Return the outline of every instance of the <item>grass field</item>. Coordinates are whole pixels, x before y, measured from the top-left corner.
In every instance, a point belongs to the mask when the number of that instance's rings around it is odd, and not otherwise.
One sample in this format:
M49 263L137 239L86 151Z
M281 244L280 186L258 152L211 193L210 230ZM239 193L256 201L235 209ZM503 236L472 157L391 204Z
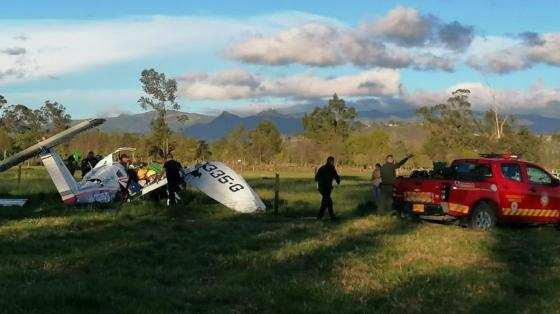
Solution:
M229 210L197 192L188 192L180 211L170 216L162 205L140 200L131 204L78 208L62 206L52 184L44 172L39 168L25 171L21 187L16 189L14 172L0 178L0 196L30 196L31 202L27 208L0 208L0 311L8 313L25 312L236 312L283 313L306 312L324 313L401 312L474 312L479 313L560 312L560 232L551 227L515 227L501 226L491 232L477 232L452 225L402 221L392 216L376 216L370 201L370 191L366 174L343 173L343 184L334 191L335 208L342 219L339 223L319 222L305 218L315 216L320 201L310 172L281 173L281 214L241 215ZM267 203L272 197L273 173L243 174Z

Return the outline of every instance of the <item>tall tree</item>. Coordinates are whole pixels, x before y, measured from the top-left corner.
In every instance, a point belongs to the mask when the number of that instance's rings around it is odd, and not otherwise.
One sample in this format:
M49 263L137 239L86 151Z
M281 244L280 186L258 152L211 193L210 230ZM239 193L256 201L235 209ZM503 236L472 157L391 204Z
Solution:
M252 153L255 156L259 163L272 161L277 154L281 151L282 145L282 137L276 126L271 121L263 121L256 127L257 128L249 133L249 146Z
M338 152L342 151L344 143L353 129L356 117L356 112L354 108L346 105L345 101L334 94L332 99L329 99L327 107L316 107L311 114L305 114L302 120L305 136L316 141L327 151L333 151Z
M480 126L472 110L469 100L470 90L466 89L458 89L452 93L447 102L430 107L426 106L419 109L418 114L422 118L424 126L429 130L430 136L425 144L425 150L432 159L449 159L455 157L455 155L464 155L470 152L475 154L480 142Z
M206 141L202 140L199 140L197 146L195 153L195 159L199 161L205 161L209 159L212 154L210 150L210 146L209 145Z
M0 95L0 109L2 109L5 104L6 106L7 102L7 101L3 95Z
M359 165L367 165L378 162L381 162L390 151L389 149L390 135L384 131L379 129L371 131L359 132L353 132L350 136L347 142L347 154L346 159L350 160Z
M68 128L70 124L71 120L71 116L67 113L66 108L62 105L55 101L46 100L41 108L42 113L48 124L51 129L50 131L53 133L57 133L62 131Z
M17 105L8 105L4 107L0 120L0 124L7 133L12 137L13 149L16 150L21 150L38 142L42 136L42 130L47 120L40 109L31 109L24 105L19 104Z
M430 131L430 135L424 146L427 154L434 159L451 159L455 157L474 155L481 153L506 153L525 154L525 157L535 161L539 160L542 141L527 128L519 125L513 117L500 114L492 108L482 116L478 116L473 113L468 97L471 92L465 88L454 91L446 103L430 107L422 107L418 112L423 119L424 126Z
M1 158L6 158L8 153L9 153L12 146L12 139L9 135L3 124L1 124L0 127L0 148ZM3 108L7 103L7 101L4 96L0 95L0 110L4 109ZM2 118L0 116L0 122L2 122Z
M249 143L249 133L242 125L238 125L230 132L226 136L219 140L214 143L212 151L217 155L224 160L228 160L234 162L241 160L241 163L244 164L246 156L246 151L248 147Z
M160 73L153 69L146 69L141 72L140 80L143 90L146 95L141 97L138 102L142 109L147 110L152 110L156 112L156 116L151 124L152 128L152 139L160 143L160 147L165 153L169 153L169 140L171 131L167 123L167 110L180 110L180 105L176 102L177 84L176 79L167 78L164 73ZM187 117L181 117L182 121Z

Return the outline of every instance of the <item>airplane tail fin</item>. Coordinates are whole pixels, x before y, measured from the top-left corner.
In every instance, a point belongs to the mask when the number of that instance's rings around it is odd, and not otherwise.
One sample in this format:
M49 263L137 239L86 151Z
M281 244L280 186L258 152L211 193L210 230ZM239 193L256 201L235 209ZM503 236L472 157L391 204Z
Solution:
M78 184L64 163L61 157L55 152L53 148L51 148L40 154L41 159L51 178L61 196L64 203L67 204L75 204L77 200L76 198L79 188Z

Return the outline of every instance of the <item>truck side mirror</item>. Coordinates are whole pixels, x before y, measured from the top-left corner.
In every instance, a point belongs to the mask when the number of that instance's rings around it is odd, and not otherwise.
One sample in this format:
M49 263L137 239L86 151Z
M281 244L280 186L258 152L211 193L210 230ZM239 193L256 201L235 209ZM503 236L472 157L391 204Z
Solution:
M554 187L559 187L560 185L560 179L556 178L553 178L551 184Z

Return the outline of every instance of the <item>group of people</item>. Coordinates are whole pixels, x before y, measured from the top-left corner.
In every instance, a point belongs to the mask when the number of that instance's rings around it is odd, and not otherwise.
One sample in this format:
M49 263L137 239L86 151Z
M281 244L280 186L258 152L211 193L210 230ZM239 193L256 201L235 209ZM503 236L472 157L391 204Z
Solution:
M76 170L80 169L82 178L95 167L96 164L101 160L101 156L96 154L92 151L90 151L85 158L80 161L80 157L79 154L71 154L67 157L66 162L67 167L70 172L73 177Z
M386 213L393 209L393 198L394 186L397 177L396 170L406 163L414 155L409 155L396 163L393 155L388 155L384 164L382 165L378 163L375 166L372 175L374 200L378 213ZM331 220L335 221L336 217L334 210L333 201L331 195L333 188L333 181L340 185L341 179L336 169L334 157L331 156L327 158L326 163L317 170L315 177L317 184L318 190L322 197L320 209L317 218L318 220L322 219L327 210Z
M144 167L135 168L131 167L131 163L128 155L122 153L119 157L119 163L127 170L128 182L126 189L122 193L127 193L130 186L136 185L138 190L142 189L141 181L145 182L144 184L150 180L150 172L152 172L154 176L159 176L161 172L165 171L165 176L167 180L167 194L168 198L167 205L172 206L176 205L179 199L179 194L181 190L182 176L182 166L180 162L176 161L171 153L167 153L163 167L159 164L155 163Z
M158 179L162 177L164 172L167 179L168 206L176 205L179 198L178 195L181 189L182 177L182 166L180 162L176 161L171 153L167 153L163 166L158 163L136 165L132 165L132 161L128 155L123 153L118 158L118 162L123 166L126 171L126 175L128 178L126 186L121 187L123 199L129 198L129 190L133 192L141 190L143 186L147 185L156 178ZM102 158L91 150L84 159L80 161L73 153L66 158L66 165L73 177L75 172L79 168L82 174L82 178L93 169Z

